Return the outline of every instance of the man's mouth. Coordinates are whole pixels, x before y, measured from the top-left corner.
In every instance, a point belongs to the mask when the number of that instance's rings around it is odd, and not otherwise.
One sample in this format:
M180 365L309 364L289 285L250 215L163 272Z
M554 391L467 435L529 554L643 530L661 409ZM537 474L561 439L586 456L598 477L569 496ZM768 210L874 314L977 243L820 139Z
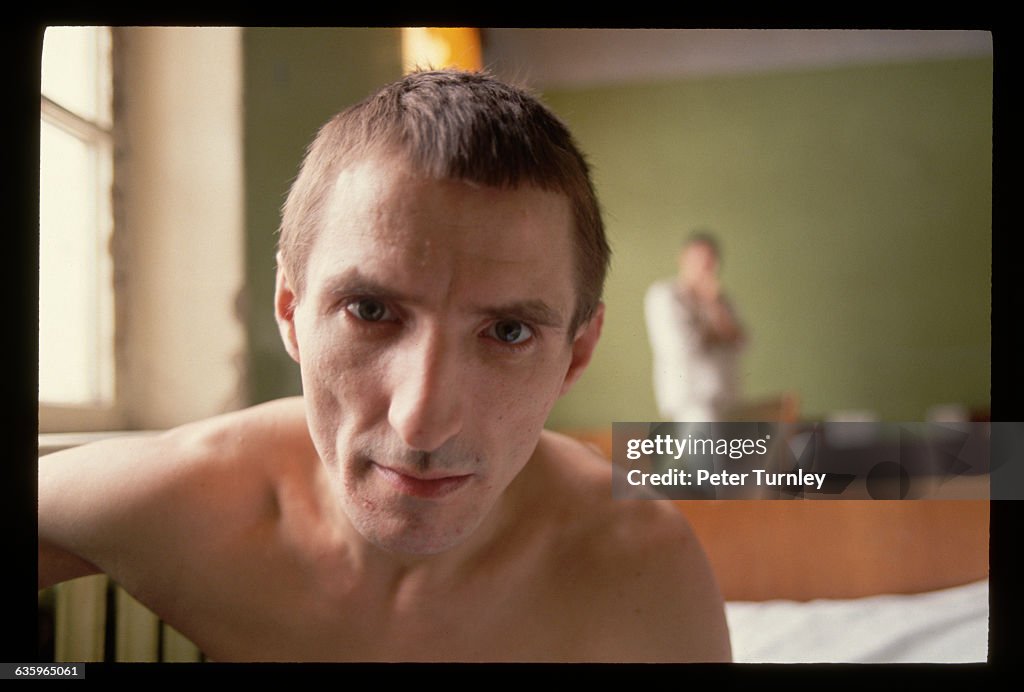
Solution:
M405 471L400 471L371 462L374 472L381 476L391 487L403 494L421 498L435 499L443 497L459 489L471 479L474 474L450 475L427 475Z

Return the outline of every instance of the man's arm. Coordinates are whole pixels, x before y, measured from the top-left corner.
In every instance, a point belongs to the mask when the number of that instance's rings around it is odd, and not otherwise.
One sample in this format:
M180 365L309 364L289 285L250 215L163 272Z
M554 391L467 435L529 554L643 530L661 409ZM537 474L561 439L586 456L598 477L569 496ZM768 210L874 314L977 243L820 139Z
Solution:
M719 295L716 299L707 306L708 324L710 328L707 335L709 344L719 344L743 346L745 341L745 333L730 304L723 296Z
M93 574L100 573L100 569L91 563L55 545L40 536L38 551L38 589L44 589L57 583Z
M156 436L110 439L47 455L39 459L38 550L39 588L87 574L106 572L126 586L135 583L158 588L186 568L185 560L200 553L203 546L258 515L272 490L267 462L293 440L306 436L301 399L284 400L186 425Z
M651 286L646 293L644 303L645 320L652 352L657 359L672 362L681 360L684 353L694 350L699 346L699 336L688 324L685 312L678 303L671 282L659 282Z
M685 312L675 296L672 283L660 282L652 285L645 295L644 308L646 325L654 363L653 383L655 396L660 414L665 418L674 419L686 407L690 385L686 380L688 358L700 347L700 335L689 323Z
M104 571L115 572L121 555L134 551L134 544L153 524L147 515L169 513L175 475L183 475L191 465L181 432L176 431L151 437L106 440L44 456L39 461L38 528L38 587L42 588L70 579Z

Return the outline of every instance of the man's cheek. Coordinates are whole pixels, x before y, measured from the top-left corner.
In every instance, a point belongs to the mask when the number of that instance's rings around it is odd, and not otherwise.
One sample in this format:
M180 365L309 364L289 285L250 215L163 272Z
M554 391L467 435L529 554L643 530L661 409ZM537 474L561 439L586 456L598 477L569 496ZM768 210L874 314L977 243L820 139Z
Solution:
M525 410L529 410L544 418L557 401L568 367L556 362L548 362L542 367L538 368L532 372L528 381L520 390L521 399L519 405Z
M361 354L347 341L340 338L331 338L322 337L314 342L314 347L304 352L303 371L304 379L317 388L331 391L338 395L362 391L369 383L379 380L379 367L372 353Z

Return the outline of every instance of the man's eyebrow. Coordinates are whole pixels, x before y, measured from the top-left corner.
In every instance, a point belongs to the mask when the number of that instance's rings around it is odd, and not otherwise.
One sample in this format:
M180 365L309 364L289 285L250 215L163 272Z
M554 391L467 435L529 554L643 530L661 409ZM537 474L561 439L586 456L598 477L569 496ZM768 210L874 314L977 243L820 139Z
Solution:
M324 283L324 292L333 295L363 295L399 301L407 301L412 300L413 296L407 295L388 286L361 272L358 267L352 267L328 278Z
M497 319L511 319L520 320L538 326L543 326L551 328L562 328L566 326L566 321L559 311L551 307L542 300L523 300L495 306L480 308L478 313Z
M367 275L357 267L351 267L328 278L324 283L324 293L331 295L365 296L390 300L397 302L413 303L420 302L417 296L399 291ZM494 319L508 319L519 320L537 326L552 328L564 328L568 320L557 310L541 299L528 299L489 306L476 307L473 312Z

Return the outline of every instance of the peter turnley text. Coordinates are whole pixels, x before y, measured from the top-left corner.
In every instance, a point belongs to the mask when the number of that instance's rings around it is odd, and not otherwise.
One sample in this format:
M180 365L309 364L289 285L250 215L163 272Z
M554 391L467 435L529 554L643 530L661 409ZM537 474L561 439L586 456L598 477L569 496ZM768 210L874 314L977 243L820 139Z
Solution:
M721 471L717 472L701 469L694 471L686 471L678 469L671 469L662 473L647 473L634 468L626 474L629 485L639 486L643 485L658 486L746 486L750 485L763 486L813 486L820 491L825 480L826 473L807 473L800 469L794 473L783 473L767 471L762 469L754 469L748 472L733 472Z

